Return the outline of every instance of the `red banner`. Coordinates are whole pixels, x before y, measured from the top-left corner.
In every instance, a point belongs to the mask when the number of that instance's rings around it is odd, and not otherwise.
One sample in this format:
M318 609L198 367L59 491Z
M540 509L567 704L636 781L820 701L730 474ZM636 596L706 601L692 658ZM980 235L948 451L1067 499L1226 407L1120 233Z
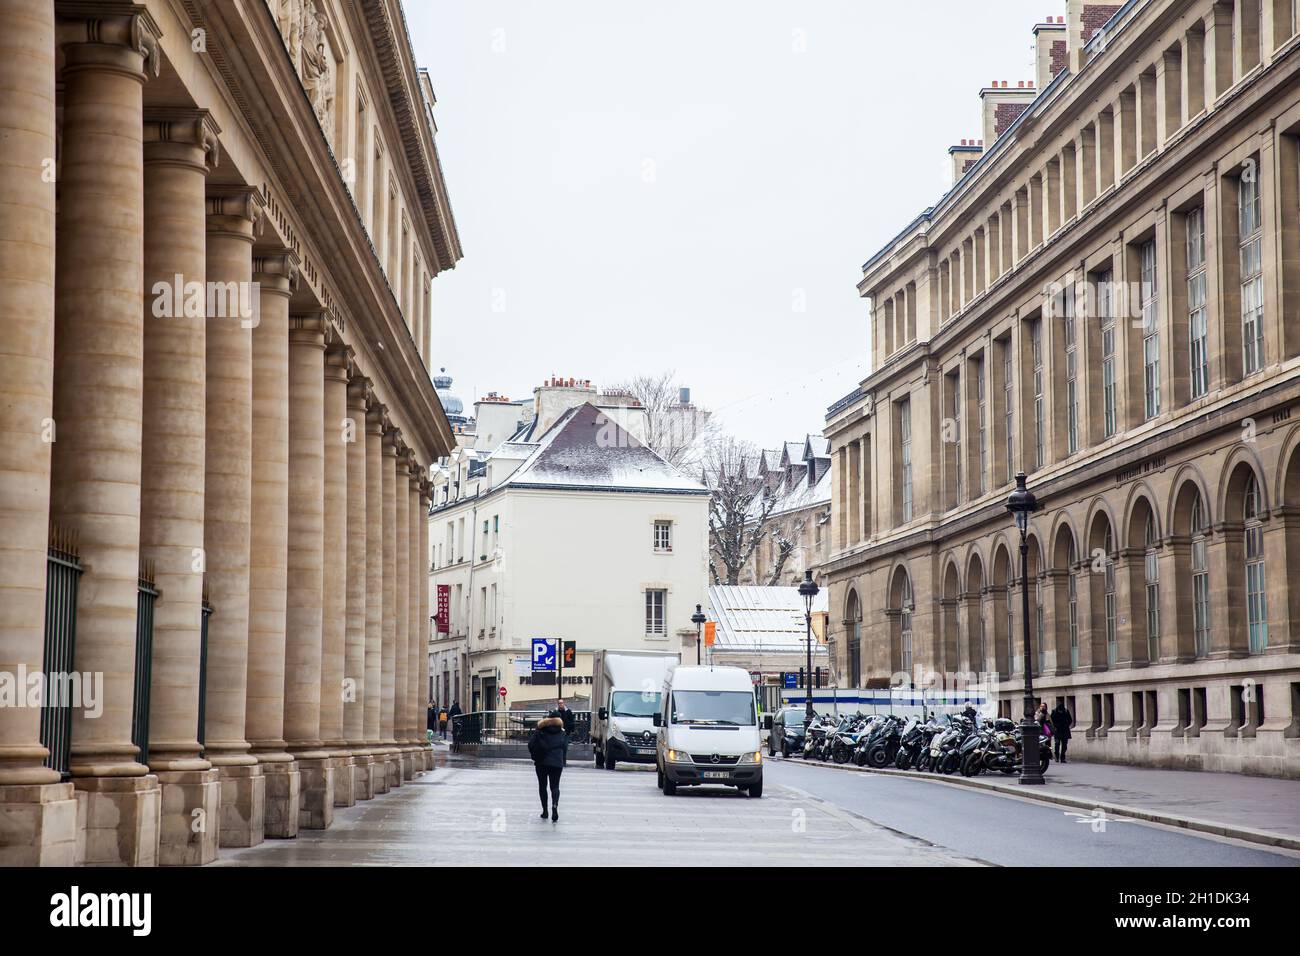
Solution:
M437 602L436 629L438 634L448 634L450 630L450 585L441 585L437 586Z

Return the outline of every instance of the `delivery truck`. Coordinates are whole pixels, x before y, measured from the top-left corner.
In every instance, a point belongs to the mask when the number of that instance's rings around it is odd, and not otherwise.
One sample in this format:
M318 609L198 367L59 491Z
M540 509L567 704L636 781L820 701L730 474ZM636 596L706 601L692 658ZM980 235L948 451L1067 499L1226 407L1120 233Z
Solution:
M653 717L659 710L661 688L670 670L680 663L680 654L658 651L596 650L594 654L591 729L595 765L613 771L619 762L656 763L656 747Z

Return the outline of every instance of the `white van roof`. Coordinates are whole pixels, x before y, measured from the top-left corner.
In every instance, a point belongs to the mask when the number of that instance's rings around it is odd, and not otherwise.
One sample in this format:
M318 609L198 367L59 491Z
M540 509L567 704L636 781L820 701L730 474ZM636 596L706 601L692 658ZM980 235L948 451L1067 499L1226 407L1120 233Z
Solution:
M740 667L723 666L679 665L669 672L667 683L672 689L687 690L730 690L753 691L753 681L748 671Z

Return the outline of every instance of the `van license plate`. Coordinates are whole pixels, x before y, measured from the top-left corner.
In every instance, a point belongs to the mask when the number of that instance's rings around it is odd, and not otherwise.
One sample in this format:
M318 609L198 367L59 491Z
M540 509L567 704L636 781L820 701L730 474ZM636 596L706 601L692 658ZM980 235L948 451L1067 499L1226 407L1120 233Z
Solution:
M725 771L703 771L703 777L707 779L726 779L729 777L729 773Z
M638 754L654 754L656 749L652 748L635 748L635 752Z

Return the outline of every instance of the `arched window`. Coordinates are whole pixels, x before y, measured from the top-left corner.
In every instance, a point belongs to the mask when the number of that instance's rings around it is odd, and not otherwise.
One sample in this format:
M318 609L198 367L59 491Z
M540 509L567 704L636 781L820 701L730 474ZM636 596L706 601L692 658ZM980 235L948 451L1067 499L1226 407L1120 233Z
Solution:
M900 618L902 665L904 671L911 672L913 656L912 649L912 614L914 607L912 588L910 582L910 577L904 574L901 585Z
M1267 604L1263 529L1260 513L1262 509L1262 501L1256 478L1252 475L1247 479L1243 499L1243 513L1249 649L1252 654L1262 652L1268 644Z
M1202 503L1199 493L1193 504L1190 518L1194 640L1194 653L1197 658L1205 658L1209 652L1209 580L1206 551L1206 528Z
M1159 600L1158 555L1159 538L1156 531L1154 514L1148 514L1145 530L1145 590L1148 655L1148 660L1153 663L1159 661L1160 623Z
M850 687L860 687L861 665L861 635L862 617L861 606L856 591L851 591L849 597L848 612L846 616L849 627L849 638L848 655Z
M1070 667L1072 671L1078 669L1079 653L1078 637L1077 578L1075 573L1076 553L1072 536L1067 543L1067 581Z
M1103 547L1105 554L1104 560L1105 570L1105 589L1104 593L1106 621L1106 650L1108 667L1116 663L1118 655L1116 620L1116 578L1114 562L1110 557L1114 550L1112 533L1108 524Z

